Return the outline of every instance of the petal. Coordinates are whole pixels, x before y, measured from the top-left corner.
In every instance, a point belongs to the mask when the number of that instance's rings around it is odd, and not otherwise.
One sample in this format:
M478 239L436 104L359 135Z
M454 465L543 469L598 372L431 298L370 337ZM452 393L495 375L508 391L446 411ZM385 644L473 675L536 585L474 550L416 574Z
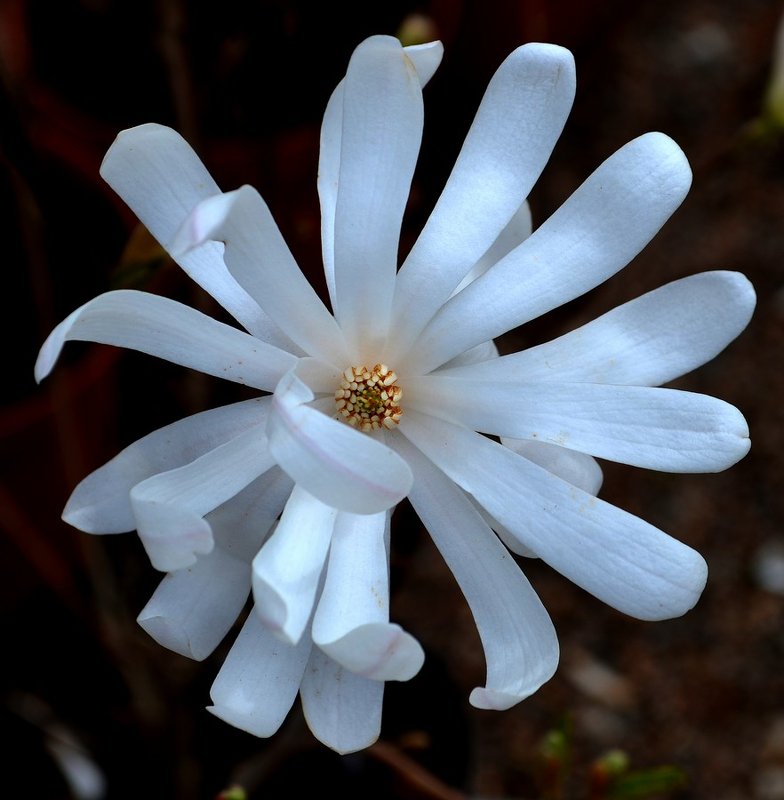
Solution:
M200 661L211 654L230 629L241 612L250 592L250 565L216 547L212 552L199 558L193 566L170 573L164 578L137 619L142 628L160 644L184 656Z
M524 545L511 533L493 517L470 495L464 492L463 494L467 497L486 524L494 531L500 540L511 552L529 559L533 559L538 558L537 554Z
M394 340L390 342L387 360L397 364L436 311L448 298L460 281L488 250L523 202L541 173L562 130L574 98L575 77L573 56L566 50L553 45L529 44L517 49L501 65L489 85L451 175L423 231L398 275L393 310Z
M338 517L331 545L326 581L314 617L312 632L314 643L339 664L357 674L375 680L409 680L419 671L424 661L424 653L418 642L398 625L389 623L389 597L388 558L384 539L388 512L374 515L358 515L341 512Z
M755 306L755 294L750 282L739 272L713 271L690 276L670 283L624 304L585 325L550 342L471 368L470 377L494 381L560 381L639 385L660 385L687 373L718 355L748 324ZM448 374L469 376L464 370L450 370Z
M632 386L611 386L583 383L496 383L451 377L426 376L406 382L406 403L422 411L489 434L546 442L611 460L645 468L674 472L715 472L728 468L745 456L750 447L748 426L740 412L728 403L706 395L670 389Z
M335 408L334 395L336 388L343 379L343 369L336 368L317 359L305 357L299 360L296 367L296 375L315 393L327 393L328 406L331 410Z
M469 284L485 273L490 268L522 243L532 232L532 220L530 207L526 199L509 222L486 252L464 277L452 294L456 294Z
M122 131L108 150L101 166L100 174L125 202L164 248L168 248L186 217L199 202L213 195L220 194L220 190L192 148L176 131L161 125L150 123ZM253 335L269 343L286 348L290 342L229 273L223 262L221 245L211 243L175 259L184 270Z
M182 466L223 444L248 428L265 423L271 398L258 398L202 412L178 421L149 434L126 448L106 464L86 477L74 490L64 509L63 518L68 524L88 533L120 533L135 530L136 523L130 501L130 490L137 484L153 475Z
M230 272L286 334L305 352L341 366L347 364L349 357L343 342L343 336L335 321L300 270L281 234L266 204L256 190L249 186L243 186L238 190L206 199L195 207L178 232L172 247L174 253L187 252L209 240L222 241L225 246L223 257Z
M207 709L229 724L260 737L269 737L277 731L294 702L312 647L310 637L305 635L295 647L281 641L263 625L255 611L251 611L238 637L222 666L210 691L214 705Z
M492 339L475 346L452 359L442 368L444 371L473 364L482 364L484 368L484 362L490 360L499 358L499 352L493 340ZM436 372L441 375L441 368Z
M416 70L397 39L387 36L372 36L358 46L351 57L344 83L341 143L334 228L335 312L354 354L360 361L379 353L386 337L397 268L397 254L401 224L421 141L423 122L422 90Z
M611 277L641 251L683 200L691 182L691 172L683 153L672 140L660 133L650 133L631 141L602 164L540 228L495 266L444 305L423 332L407 364L407 371L425 373L474 345L497 336L579 296Z
M406 56L411 62L416 70L418 79L422 88L424 88L433 76L440 65L443 55L444 50L443 45L440 41L432 41L420 44L405 46L403 50Z
M136 485L131 491L131 501L139 535L154 567L163 571L182 569L195 563L196 555L210 552L214 544L210 524L203 517L222 503L236 495L253 480L275 464L268 447L263 425L251 428L185 466L153 476Z
M322 503L300 487L295 485L276 530L253 560L253 590L256 612L268 628L290 644L295 644L301 639L311 614L320 578L325 562L337 514L337 510Z
M303 711L308 726L317 739L340 754L354 752L369 746L377 740L380 732L384 683L358 676L336 663L317 648L313 648L300 688Z
M296 363L295 357L286 352L170 299L135 290L119 290L100 295L73 312L52 331L42 347L35 366L35 378L40 382L52 369L66 341L71 340L90 341L133 349L215 376L267 391L274 388L281 376Z
M406 495L412 482L411 472L403 460L382 443L306 405L315 396L292 371L281 381L276 390L267 429L271 450L277 462L298 484L323 502L345 511L360 514L373 514L391 508Z
M569 579L609 605L633 617L652 620L679 617L696 603L705 585L708 570L702 557L695 551L638 518L573 487L520 456L481 435L436 418L408 409L398 427L418 448L463 489L468 492L528 548Z
M272 527L279 517L293 489L294 484L288 476L277 467L272 467L250 483L236 495L206 515L206 519L212 529L216 546L248 564L253 560Z
M487 679L485 687L477 687L471 692L470 703L479 708L502 710L509 708L534 692L554 674L558 663L559 651L557 637L550 618L536 594L515 562L460 489L401 437L395 442L413 469L415 480L409 498L464 593L476 622L487 660Z
M326 280L332 307L336 307L334 260L334 239L335 211L337 200L342 142L343 110L343 101L345 80L341 80L329 100L322 124L320 138L320 150L317 182L321 211L322 251ZM422 88L428 82L440 63L444 48L440 42L431 42L426 44L404 47L404 51L415 67Z
M502 437L502 444L522 456L583 491L595 496L599 493L603 480L602 469L592 456L542 441L524 440Z
M225 636L241 612L251 588L251 562L279 515L292 488L291 480L277 468L272 468L251 483L237 495L206 516L213 533L216 546L211 553L200 557L192 567L169 573L163 580L137 619L146 632L160 644L190 658L201 660L210 654Z

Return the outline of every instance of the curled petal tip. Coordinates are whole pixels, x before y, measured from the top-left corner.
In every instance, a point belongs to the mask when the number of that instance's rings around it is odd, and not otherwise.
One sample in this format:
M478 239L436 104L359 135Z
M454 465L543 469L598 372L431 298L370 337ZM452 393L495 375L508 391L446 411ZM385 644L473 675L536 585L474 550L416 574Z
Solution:
M484 687L476 687L472 691L469 697L470 704L476 708L486 710L494 710L501 711L509 709L523 700L535 692L538 687L533 688L531 691L523 694L513 694L491 690Z
M39 383L48 376L57 361L62 350L68 333L79 315L81 309L77 309L51 331L40 350L34 368L34 376L37 383Z
M214 546L212 530L208 522L203 518L187 510L153 501L147 502L135 496L132 490L132 504L137 523L139 536L154 568L164 572L170 572L189 567L196 563L197 555L205 555L211 552Z
M364 625L350 632L337 641L326 643L317 643L321 649L333 659L351 671L363 677L380 681L408 681L420 671L425 659L424 651L416 639L402 629L399 625L385 623Z

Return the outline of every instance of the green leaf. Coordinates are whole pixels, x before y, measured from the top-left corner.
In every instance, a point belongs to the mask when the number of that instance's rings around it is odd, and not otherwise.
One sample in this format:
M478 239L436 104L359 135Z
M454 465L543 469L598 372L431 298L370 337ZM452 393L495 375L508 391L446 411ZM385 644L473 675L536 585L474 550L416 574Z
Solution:
M685 773L677 767L669 766L661 766L648 769L631 771L617 778L614 782L607 796L608 800L637 800L672 791L683 787L687 781Z

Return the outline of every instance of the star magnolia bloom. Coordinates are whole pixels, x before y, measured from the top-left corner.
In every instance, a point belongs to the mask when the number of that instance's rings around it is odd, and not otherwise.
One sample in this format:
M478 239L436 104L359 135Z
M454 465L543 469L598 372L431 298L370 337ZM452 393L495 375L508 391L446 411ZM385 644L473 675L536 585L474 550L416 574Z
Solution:
M480 708L506 709L550 679L558 661L557 635L545 610L509 551L538 556L584 589L627 615L650 620L679 616L695 604L707 578L701 555L643 521L596 498L602 473L593 456L658 470L689 472L724 470L749 449L747 424L735 408L715 398L658 387L713 358L746 326L754 305L754 293L744 276L714 271L673 282L547 344L499 358L491 339L584 293L616 273L644 247L686 195L691 176L686 159L669 137L653 132L630 142L601 165L552 217L532 234L525 200L563 128L576 88L573 58L560 47L532 43L513 52L492 79L450 178L425 228L399 271L396 264L400 226L423 130L422 88L441 60L440 43L405 48L381 35L359 45L328 105L322 128L318 187L322 210L323 257L333 314L321 302L299 270L261 196L249 186L223 194L188 145L171 129L148 124L121 133L108 152L100 172L186 272L231 313L247 333L165 298L135 291L109 291L73 312L46 340L35 369L39 380L50 371L67 339L81 339L133 348L270 394L183 419L133 444L77 486L63 514L68 523L93 534L137 530L154 566L168 573L138 620L162 645L199 660L210 653L240 614L251 587L255 605L212 687L213 713L261 737L276 731L299 691L307 721L316 736L341 753L367 746L378 736L384 680L407 680L420 669L424 653L414 638L389 620L388 556L391 509L408 496L467 597L488 660L486 685L472 690L470 702Z

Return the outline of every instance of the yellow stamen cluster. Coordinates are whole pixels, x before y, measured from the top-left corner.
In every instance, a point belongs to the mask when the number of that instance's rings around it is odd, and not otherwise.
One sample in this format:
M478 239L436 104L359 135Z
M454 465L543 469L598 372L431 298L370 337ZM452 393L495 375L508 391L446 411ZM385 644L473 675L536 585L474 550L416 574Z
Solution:
M347 423L365 432L383 428L392 429L398 424L403 411L399 405L403 392L395 383L398 375L383 364L376 364L371 370L366 367L349 367L343 373L339 388L335 393L336 409Z

